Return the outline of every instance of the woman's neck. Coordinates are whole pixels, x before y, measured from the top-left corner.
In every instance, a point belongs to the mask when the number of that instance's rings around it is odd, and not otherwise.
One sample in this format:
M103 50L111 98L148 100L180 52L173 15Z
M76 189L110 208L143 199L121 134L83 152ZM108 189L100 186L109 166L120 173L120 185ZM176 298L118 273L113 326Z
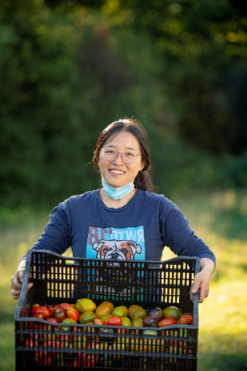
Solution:
M132 191L122 198L117 200L115 200L108 196L103 188L101 188L100 192L100 196L104 204L109 208L114 208L116 209L125 206L130 200L134 195L136 191L135 187Z

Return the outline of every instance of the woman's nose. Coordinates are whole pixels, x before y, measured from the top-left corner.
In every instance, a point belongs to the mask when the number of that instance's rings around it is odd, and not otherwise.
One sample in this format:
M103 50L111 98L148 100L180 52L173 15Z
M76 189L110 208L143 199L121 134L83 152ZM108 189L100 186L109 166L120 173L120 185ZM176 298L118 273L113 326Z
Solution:
M123 161L121 152L117 152L117 154L114 160L112 161L115 163L122 163Z

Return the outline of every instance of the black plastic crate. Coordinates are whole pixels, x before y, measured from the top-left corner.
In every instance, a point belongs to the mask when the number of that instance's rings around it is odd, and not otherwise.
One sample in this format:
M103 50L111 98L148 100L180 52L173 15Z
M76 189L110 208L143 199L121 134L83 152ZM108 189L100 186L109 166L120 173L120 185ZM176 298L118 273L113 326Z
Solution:
M15 312L15 332L16 344L15 348L16 362L16 370L92 370L138 370L197 371L198 325L198 293L194 297L193 303L188 296L195 274L199 271L200 261L197 257L181 257L161 262L147 261L128 261L70 258L41 250L35 250L28 253L23 285L18 305ZM29 317L30 311L34 302L43 305L55 305L64 302L75 303L77 299L84 297L91 298L97 305L106 300L112 301L114 306L138 304L147 310L156 306L163 308L172 305L179 307L185 312L193 315L193 323L189 325L182 325L178 324L158 329L156 336L144 334L147 328L128 327L130 328L90 325L68 325L71 331L62 331L59 324L55 326L45 321ZM33 282L33 287L27 291L28 282Z

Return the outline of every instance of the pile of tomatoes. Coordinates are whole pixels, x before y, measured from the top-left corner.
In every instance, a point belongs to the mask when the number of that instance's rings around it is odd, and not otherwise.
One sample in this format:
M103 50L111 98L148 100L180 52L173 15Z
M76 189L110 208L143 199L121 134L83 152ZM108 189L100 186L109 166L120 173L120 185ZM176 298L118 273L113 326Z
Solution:
M128 309L126 306L122 305L115 307L112 302L108 301L103 302L97 306L94 301L88 298L77 299L75 304L62 303L55 306L41 306L38 304L34 304L31 310L31 317L33 317L46 320L53 323L62 323L61 329L67 329L69 324L89 324L113 326L134 327L153 327L160 328L177 324L191 325L193 321L192 315L187 313L183 313L180 308L173 306L169 306L162 310L161 308L156 307L152 308L147 311L139 305L131 305Z
M189 325L193 323L193 317L188 313L183 313L181 309L174 306L170 306L163 309L156 307L146 310L139 305L131 305L128 309L125 305L115 306L109 301L105 301L98 305L92 300L88 298L77 299L76 304L63 303L53 306L34 304L31 309L30 316L34 318L45 320L47 325L35 323L34 328L44 330L54 329L43 336L39 333L35 334L34 338L30 338L26 340L26 347L35 347L35 360L37 364L63 365L65 361L66 350L79 349L83 351L72 354L68 364L74 366L94 367L100 359L100 355L92 353L91 349L116 350L152 351L149 348L152 343L141 341L137 344L131 340L122 337L123 341L117 341L111 344L106 341L102 342L95 336L88 341L84 331L86 327L76 326L77 324L88 325L99 325L98 333L106 330L106 326L110 327L115 326L120 334L124 334L128 327L143 327L143 334L148 335L158 335L156 329L178 324L182 324ZM162 353L164 352L164 342L154 345L157 352L157 345L159 345ZM43 350L37 350L40 346ZM60 348L64 348L62 354Z

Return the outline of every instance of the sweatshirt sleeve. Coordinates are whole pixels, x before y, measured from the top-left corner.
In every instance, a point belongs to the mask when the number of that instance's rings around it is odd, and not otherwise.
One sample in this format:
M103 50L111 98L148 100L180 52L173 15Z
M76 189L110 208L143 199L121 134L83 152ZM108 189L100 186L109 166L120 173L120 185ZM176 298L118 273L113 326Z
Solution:
M46 225L42 234L38 240L34 245L32 249L48 250L59 254L63 254L71 245L71 234L70 232L71 228L70 226L71 224L69 208L65 201L52 210L50 216L50 220L47 225ZM22 260L27 256L25 255L21 260Z
M164 239L165 245L169 247L176 255L181 256L196 256L200 258L210 258L216 265L216 259L214 254L201 238L197 237L194 231L189 227L189 222L179 208L171 202L167 211L166 216L162 220L162 232Z

